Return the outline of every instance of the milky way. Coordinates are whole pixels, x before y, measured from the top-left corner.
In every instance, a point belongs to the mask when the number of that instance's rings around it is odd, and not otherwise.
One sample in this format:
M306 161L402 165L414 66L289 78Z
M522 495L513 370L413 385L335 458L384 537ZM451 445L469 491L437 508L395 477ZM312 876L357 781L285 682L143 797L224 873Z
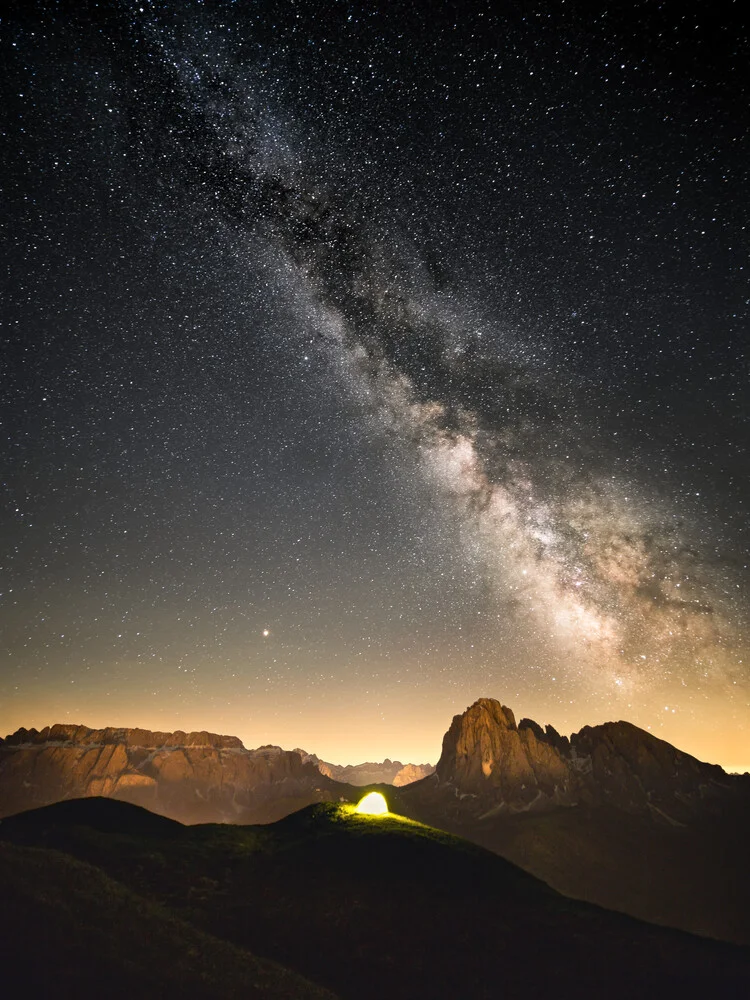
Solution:
M208 203L233 223L249 227L266 225L319 311L320 333L344 352L351 390L366 400L396 434L412 442L415 468L447 496L492 579L502 610L514 618L553 667L560 648L575 653L574 671L585 671L590 681L630 686L699 664L719 680L734 680L742 653L735 605L726 602L698 545L696 526L678 522L669 504L646 484L607 474L614 446L576 416L576 388L563 371L551 375L520 355L517 346L498 343L480 326L446 315L418 245L400 253L392 235L369 231L358 188L332 192L305 171L305 156L276 122L262 122L250 82L220 58L210 66L167 47L165 58L176 68L192 111L200 116L191 159L203 163L201 185L209 189Z
M189 697L211 689L211 675L245 679L252 699L263 676L281 678L293 701L327 657L311 713L327 717L320 704L340 682L387 709L366 649L387 649L386 689L455 691L527 700L562 726L614 714L662 727L664 713L685 713L679 736L686 742L706 710L713 721L728 704L737 727L748 723L746 536L741 346L747 325L746 242L727 180L738 190L747 134L717 56L691 61L658 41L661 22L652 14L653 47L642 47L637 21L556 19L547 11L495 17L478 8L457 19L447 7L430 27L407 9L267 7L243 16L221 6L113 7L112 19L62 23L47 11L33 26L52 52L51 65L70 66L64 39L77 37L87 58L72 63L107 138L104 149L63 123L54 142L87 150L109 188L130 197L151 240L168 240L157 268L168 275L182 238L163 237L168 223L202 239L199 272L217 285L224 330L200 334L199 360L185 356L183 377L195 377L190 413L217 407L202 373L229 360L232 391L243 392L237 365L264 356L283 369L288 386L310 384L289 441L321 422L321 449L347 452L361 466L360 487L395 525L375 532L384 551L355 577L365 590L346 611L362 641L344 640L336 614L317 653L309 622L325 616L286 602L336 584L320 532L343 552L345 531L301 482L286 494L279 480L247 517L282 522L271 496L294 513L321 566L264 612L263 586L243 582L258 554L245 542L245 564L203 604L225 603L225 632L246 633L282 643L271 660L260 644L246 675L236 652L206 652L205 679ZM238 558L219 555L229 520L215 533L202 517L194 570L223 580ZM228 334L248 307L268 327L263 349ZM244 404L232 404L221 413L215 477L235 476L220 460ZM248 485L262 475L252 432L235 446ZM32 51L23 70L46 58L28 24L11 29L13 47ZM430 582L425 620L399 590L417 590L417 559ZM145 590L180 600L179 572L171 568L166 585L153 573ZM150 655L168 664L191 658L149 638ZM207 477L188 496L197 518L209 509ZM169 338L157 332L136 358L147 367ZM739 60L747 34L723 38L723 57ZM203 650L211 643L208 611L191 622ZM149 488L174 482L165 443L162 475L149 473ZM454 647L434 623L446 619L467 639ZM289 417L268 417L281 452ZM412 564L399 581L398 550L406 538ZM288 566L297 550L281 547L267 565ZM150 389L130 430L158 406ZM257 305L240 305L243 268ZM169 529L170 559L190 541ZM159 613L143 616L145 635L160 632ZM366 587L393 598L374 608ZM408 640L381 636L412 623ZM322 481L348 489L335 470ZM96 631L75 617L74 634ZM288 627L264 627L274 612ZM183 446L192 465L199 441ZM35 479L29 497L51 489ZM176 410L169 423L190 430ZM260 380L247 394L264 397ZM179 385L171 373L164 394Z

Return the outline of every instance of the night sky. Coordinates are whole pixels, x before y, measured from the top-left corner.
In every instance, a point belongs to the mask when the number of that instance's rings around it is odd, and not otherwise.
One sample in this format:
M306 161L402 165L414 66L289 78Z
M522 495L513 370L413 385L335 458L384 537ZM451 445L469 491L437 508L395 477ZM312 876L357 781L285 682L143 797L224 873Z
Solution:
M61 722L215 731L307 750L338 763L390 758L435 762L449 718L482 695L563 731L623 717L693 753L731 768L750 768L748 397L750 116L748 28L740 4L626 3L545 3L141 2L43 3L2 21L3 246L0 500L0 731Z

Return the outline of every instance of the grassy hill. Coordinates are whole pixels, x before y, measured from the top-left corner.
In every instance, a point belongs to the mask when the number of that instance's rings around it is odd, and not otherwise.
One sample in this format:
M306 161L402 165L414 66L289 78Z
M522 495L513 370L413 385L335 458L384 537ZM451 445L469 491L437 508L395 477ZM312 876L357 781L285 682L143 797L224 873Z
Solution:
M360 817L348 806L326 804L309 807L273 825L262 827L213 826L184 827L113 800L90 799L63 803L2 821L0 838L46 859L68 857L67 863L95 866L98 890L70 898L67 920L81 927L79 957L84 962L88 947L100 950L102 933L117 936L121 959L130 954L129 942L140 940L123 904L105 925L97 901L112 885L147 907L170 941L202 933L210 938L211 948L226 948L240 960L248 953L271 959L346 998L415 998L519 996L542 989L560 997L633 997L703 989L740 997L750 992L750 952L648 924L564 897L507 861L459 839L401 817ZM48 878L42 873L23 890L31 900ZM157 954L144 959L143 973L161 965Z
M108 998L160 998L181 996L205 1000L232 998L248 1000L334 1000L333 994L304 980L301 976L196 929L154 901L142 897L94 867L56 850L22 847L0 841L0 884L2 891L0 954L3 989L27 996L41 990L47 995L66 998L105 988Z
M750 833L750 803L740 796L707 804L706 812L685 824L671 824L658 815L639 814L604 805L473 816L454 795L442 800L422 794L416 785L390 792L393 807L423 821L440 826L513 862L564 894L669 927L750 947L750 870L746 847Z

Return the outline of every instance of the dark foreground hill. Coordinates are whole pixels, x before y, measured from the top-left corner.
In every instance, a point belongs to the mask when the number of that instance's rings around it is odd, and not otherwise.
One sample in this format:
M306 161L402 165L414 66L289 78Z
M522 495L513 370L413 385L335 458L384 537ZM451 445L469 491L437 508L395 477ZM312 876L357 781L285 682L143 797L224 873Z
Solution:
M2 893L14 906L3 908L4 974L22 981L42 953L48 956L50 975L70 984L82 962L81 984L108 986L121 965L130 995L233 996L238 992L210 993L222 968L239 983L254 954L273 960L345 998L489 998L549 995L564 997L694 996L699 991L729 997L747 996L750 989L750 951L664 929L565 898L505 860L458 839L405 819L356 816L350 807L330 804L311 806L275 824L263 827L213 826L184 827L115 800L89 799L62 803L0 822ZM138 981L161 984L179 963L195 963L193 985L141 991ZM301 982L298 997L316 995ZM245 995L282 996L269 989Z

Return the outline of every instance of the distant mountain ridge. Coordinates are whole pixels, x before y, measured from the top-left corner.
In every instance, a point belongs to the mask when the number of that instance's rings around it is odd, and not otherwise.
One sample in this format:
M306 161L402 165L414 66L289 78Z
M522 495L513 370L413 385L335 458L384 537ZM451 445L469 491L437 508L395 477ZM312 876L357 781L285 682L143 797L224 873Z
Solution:
M214 734L204 731L186 733L182 731L168 732L156 732L139 728L117 728L91 729L83 725L65 724L56 724L39 730L21 728L4 740L0 739L0 745L10 746L52 744L73 744L83 746L121 744L125 746L155 748L174 746L206 746L225 749L245 749L242 741L237 737Z
M184 823L215 822L248 823L271 822L312 802L338 801L347 788L332 781L297 753L270 746L248 751L237 737L201 732L166 733L134 728L91 729L81 726L59 724L39 730L20 729L0 743L0 817L65 799L94 796L113 797L136 804Z
M322 760L313 754L308 754L298 749L304 760L311 760L323 774L335 780L359 787L375 784L391 784L398 788L422 779L435 772L434 764L403 764L399 761L392 761L387 758L382 762L367 762L356 765L337 765Z
M646 812L672 823L684 823L711 798L740 787L750 789L750 776L729 775L717 765L704 763L629 723L620 721L585 727L568 738L525 717L517 725L513 711L492 698L481 698L454 719L445 735L440 759L436 766L387 760L353 765L334 765L300 748L289 751L272 744L248 750L238 737L206 732L166 732L120 727L93 729L80 725L58 724L38 730L22 728L0 741L0 816L67 798L92 795L112 796L140 804L181 821L265 822L312 801L330 801L352 797L338 785L361 787L381 783L416 790L404 801L417 807L425 803L473 819L574 806L607 804L628 812Z
M69 798L105 796L132 802L185 823L210 822L252 823L270 822L313 802L350 799L348 782L357 786L375 783L392 783L403 785L433 772L431 765L403 765L399 762L340 766L328 764L298 748L290 752L272 744L248 750L239 738L202 731L156 732L138 728L115 728L91 729L83 725L57 724L39 730L21 728L0 742L0 817Z

